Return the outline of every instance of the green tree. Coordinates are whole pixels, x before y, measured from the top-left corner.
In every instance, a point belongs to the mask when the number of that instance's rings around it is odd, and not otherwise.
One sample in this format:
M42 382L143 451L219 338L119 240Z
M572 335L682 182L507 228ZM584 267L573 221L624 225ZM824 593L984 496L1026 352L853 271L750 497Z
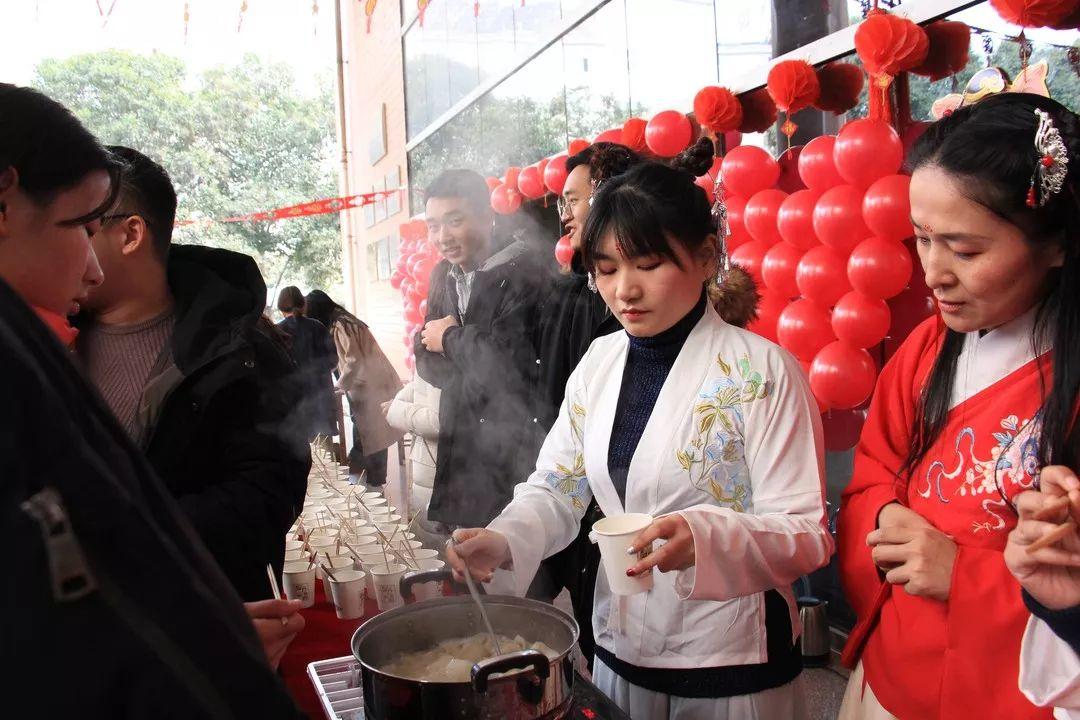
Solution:
M298 89L288 66L268 64L249 54L236 67L217 67L191 79L182 60L162 54L141 55L114 50L40 62L33 85L69 107L105 143L131 146L156 159L170 172L178 193L180 219L225 218L338 194L334 165L334 107L331 84L325 77L311 98ZM254 255L271 290L282 279L313 287L330 287L341 282L340 239L337 214L269 223L212 223L178 228L175 240L228 248Z

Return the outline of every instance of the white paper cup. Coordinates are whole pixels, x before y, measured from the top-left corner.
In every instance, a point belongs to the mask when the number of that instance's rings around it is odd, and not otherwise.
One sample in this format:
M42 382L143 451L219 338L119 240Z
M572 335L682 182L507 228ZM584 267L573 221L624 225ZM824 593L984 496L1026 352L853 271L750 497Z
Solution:
M346 550L350 547L357 552L360 552L362 548L367 548L378 544L378 538L374 535L355 535L341 534L342 544L342 549ZM349 543L347 547L345 543Z
M434 549L419 548L414 550L413 554L418 562L422 563L428 560L439 559L439 551Z
M325 552L336 554L337 538L324 535L316 535L309 538L308 543L309 548L320 555Z
M626 596L649 591L653 586L653 575L651 571L637 577L627 577L626 571L651 552L651 547L644 549L636 555L628 555L627 550L635 537L654 521L651 515L636 513L630 513L603 518L594 524L589 536L591 541L599 545L602 562L612 594Z
M286 598L292 600L301 600L303 609L314 606L316 573L314 567L309 568L309 563L305 561L285 563L283 570L283 587Z
M430 581L428 582L415 584L412 589L414 597L419 601L431 599L442 596L442 583L438 581ZM423 572L441 570L445 567L445 563L441 560L437 559L426 559L419 561L419 568L417 572Z
M395 540L400 538L401 534L405 532L405 526L404 526L397 522L384 522L377 520L375 520L372 525L388 539L393 535Z
M285 541L285 551L288 552L289 551L300 550L304 548L305 544L303 541L290 539Z
M360 511L365 518L369 519L374 515L378 516L386 514L386 510L387 500L379 498L379 499L370 501L366 500L364 501L364 505L360 506Z
M399 581L407 569L405 565L394 563L384 564L372 566L369 570L373 576L377 602L380 612L400 607L404 604L400 591Z
M329 582L332 601L338 619L354 619L364 616L364 600L367 573L357 570L334 571L336 579Z
M370 492L365 492L360 495L360 498L365 504L376 500L385 499L381 492L368 491Z
M354 563L354 558L351 556L330 556L330 570L336 574L338 570L347 571L351 571L355 570ZM331 590L330 581L321 568L317 564L317 577L322 581L325 597L329 600L331 597ZM321 564L326 564L326 557L320 559Z
M310 558L306 550L287 550L284 555L284 560L286 563L303 561L305 562Z

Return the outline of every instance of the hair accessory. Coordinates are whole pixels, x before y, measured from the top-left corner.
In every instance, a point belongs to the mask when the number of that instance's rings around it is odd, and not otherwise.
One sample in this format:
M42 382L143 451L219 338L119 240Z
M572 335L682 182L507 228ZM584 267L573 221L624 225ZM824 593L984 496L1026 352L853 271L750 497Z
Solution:
M589 197L585 202L591 207L594 198L597 192L602 185L603 181L599 180L590 180L591 189L591 193Z
M595 279L595 276L593 272L587 272L587 285L588 289L594 293L598 293L598 290Z
M719 260L717 278L717 284L723 283L727 276L730 269L730 260L727 248L727 240L731 233L726 203L725 192L722 180L722 175L718 173L714 186L714 201L711 213L717 231Z
M1068 169L1068 153L1059 131L1055 126L1049 113L1036 108L1035 115L1039 119L1034 142L1038 158L1028 191L1026 201L1027 206L1033 208L1044 206L1052 196L1061 192Z

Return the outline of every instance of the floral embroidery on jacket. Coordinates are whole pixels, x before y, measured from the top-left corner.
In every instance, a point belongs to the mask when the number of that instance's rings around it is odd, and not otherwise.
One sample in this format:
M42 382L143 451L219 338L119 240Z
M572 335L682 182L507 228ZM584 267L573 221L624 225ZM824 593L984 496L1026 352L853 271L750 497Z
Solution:
M694 409L695 437L685 449L676 451L676 458L689 477L691 484L710 495L722 506L741 512L751 509L751 488L748 468L746 463L743 432L745 407L770 396L773 384L751 368L748 354L736 361L737 376L731 367L720 355L716 358L722 376L712 379L705 391L699 394L699 402Z
M923 498L935 496L940 503L949 504L952 495L981 499L980 505L988 518L972 522L972 532L1005 530L1009 527L1006 517L1011 499L1021 492L1032 488L1038 477L1038 421L1021 420L1015 415L1011 415L1000 421L1001 432L991 433L996 443L990 450L990 458L980 459L975 454L976 434L973 428L965 427L958 434L954 445L955 465L947 470L945 463L939 460L930 465L924 477L925 485L916 491ZM943 481L958 481L948 496L943 488Z
M584 512L587 503L584 499L588 491L588 479L585 472L583 449L583 431L582 427L586 414L584 406L578 402L571 402L569 412L570 429L575 448L574 461L571 468L556 462L555 472L549 472L545 479L547 483L570 498L575 509Z

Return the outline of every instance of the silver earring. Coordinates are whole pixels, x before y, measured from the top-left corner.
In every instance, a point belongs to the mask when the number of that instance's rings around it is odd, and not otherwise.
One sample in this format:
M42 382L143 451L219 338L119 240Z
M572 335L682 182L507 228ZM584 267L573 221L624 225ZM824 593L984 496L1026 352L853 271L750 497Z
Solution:
M595 280L595 275L590 271L587 275L587 286L590 291L594 293L598 293L598 289Z

